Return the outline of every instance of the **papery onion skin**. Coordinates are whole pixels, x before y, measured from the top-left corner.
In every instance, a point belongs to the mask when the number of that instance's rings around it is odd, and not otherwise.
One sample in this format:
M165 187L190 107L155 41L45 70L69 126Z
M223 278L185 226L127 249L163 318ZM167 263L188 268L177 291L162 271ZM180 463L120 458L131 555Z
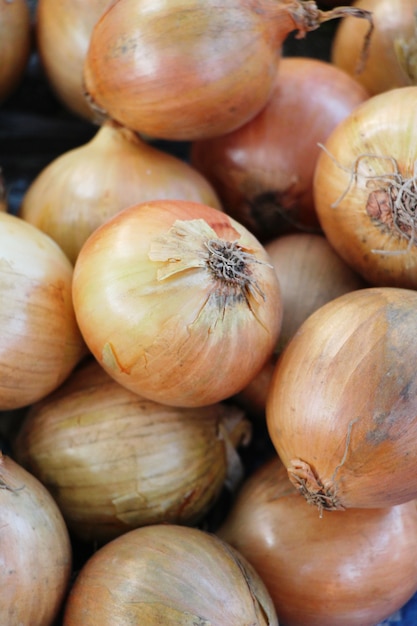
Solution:
M74 264L81 247L90 234L101 224L122 209L139 202L160 198L181 199L202 202L221 210L221 204L214 190L206 179L186 162L143 141L133 132L107 120L99 129L93 138L85 144L62 154L45 167L30 185L23 198L19 213L22 218L41 229L55 240Z
M417 508L415 500L390 508L323 512L322 518L303 499L289 483L285 468L278 458L272 458L261 466L243 485L217 534L239 550L254 567L266 585L274 603L280 623L291 626L374 626L400 609L417 591Z
M325 141L338 123L369 97L365 89L349 75L330 63L317 59L301 57L283 57L278 66L274 79L272 92L267 103L260 113L235 131L215 138L193 142L191 148L191 163L211 181L218 193L227 213L243 224L262 241L267 242L283 234L296 231L319 232L320 228L315 209L313 195L313 177L316 163L320 153L319 144Z
M306 498L320 510L382 507L403 503L417 496L416 456L417 408L417 377L415 365L417 346L417 291L385 287L371 287L345 294L326 304L309 316L289 343L277 363L269 389L266 410L268 429L273 443L293 483Z
M72 564L72 550L67 529L57 505L44 486L33 476L11 458L0 453L0 623L9 626L18 626L22 624L34 626L53 626L64 601L69 586Z
M0 410L17 409L39 400L58 387L71 372L87 351L76 321L72 300L72 287L73 267L64 253L55 242L44 233L15 215L0 212L0 323L1 331L0 354Z
M349 73L373 95L395 88L416 84L417 76L416 47L417 43L416 34L416 16L417 4L416 0L357 0L352 6L371 11L375 28L370 42L368 58L361 71L356 73L356 62L360 51L365 30L361 21L353 20L349 17L343 18L339 24L332 42L331 57L332 63Z
M297 0L230 0L226 3L174 0L152 3L145 0L115 0L93 28L84 68L86 94L93 107L124 125L152 137L186 141L222 135L244 124L261 110L269 98L283 42L295 30L300 37L319 27L322 22L343 15L347 9L335 9L336 13L319 11L315 2L301 2Z
M96 361L90 360L77 369L59 389L41 402L31 406L13 443L14 457L44 484L53 495L73 535L84 541L102 544L134 528L157 523L195 524L203 519L218 498L224 485L234 490L243 476L243 468L236 447L250 442L251 425L240 409L224 403L196 409L179 409L155 403L129 391L114 381Z
M74 268L73 291L74 307L79 327L92 354L112 377L127 388L157 402L179 406L202 406L226 399L245 386L272 353L277 341L282 317L279 282L263 247L250 232L219 210L199 203L163 200L141 203L125 209L94 231L80 251Z
M263 583L256 572L238 552L215 536L198 529L167 524L149 526L131 531L104 546L91 557L80 571L68 597L64 613L63 626L96 626L97 622L102 626L127 626L138 623L151 624L206 625L249 626L278 626L275 610Z
M354 112L339 124L325 143L316 167L314 185L315 206L321 226L329 242L343 259L369 283L376 286L391 286L415 289L417 285L417 249L415 239L415 183L417 152L415 113L417 102L417 86L394 89L374 96L356 108ZM392 210L388 203L393 202Z
M0 3L0 103L4 102L17 88L22 79L29 60L32 42L31 29L31 19L30 12L27 0L13 0L12 2L8 1L4 1Z

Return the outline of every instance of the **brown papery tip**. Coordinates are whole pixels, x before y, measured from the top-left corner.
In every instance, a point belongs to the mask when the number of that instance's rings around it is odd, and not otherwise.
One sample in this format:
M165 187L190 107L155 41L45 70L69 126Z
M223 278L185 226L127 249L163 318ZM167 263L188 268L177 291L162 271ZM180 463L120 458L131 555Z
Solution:
M288 475L291 482L300 494L306 499L307 503L315 505L318 509L321 518L324 510L332 511L337 510L344 510L344 508L338 499L333 489L324 486L319 478L312 469L310 465L300 459L293 459L287 469Z

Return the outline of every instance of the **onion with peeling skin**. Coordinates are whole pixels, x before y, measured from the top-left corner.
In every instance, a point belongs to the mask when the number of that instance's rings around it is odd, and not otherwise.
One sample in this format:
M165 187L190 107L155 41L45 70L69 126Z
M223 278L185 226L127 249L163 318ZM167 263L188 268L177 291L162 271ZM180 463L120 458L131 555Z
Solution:
M237 551L214 535L205 532L199 529L167 524L149 526L131 531L100 548L86 563L79 573L69 595L64 612L63 626L115 626L129 626L133 624L164 624L187 626L279 626L273 604L262 580L249 563Z
M0 410L16 409L40 400L58 387L87 352L75 318L72 300L72 288L73 266L58 245L42 231L18 217L7 213L0 212L0 324L1 330L0 353Z
M321 518L315 508L308 505L289 482L285 468L276 456L263 464L243 485L226 519L216 534L240 551L258 572L267 587L275 606L280 624L287 626L374 626L400 609L417 592L417 506L415 501L380 509L354 509L336 512L324 511Z
M73 301L79 327L92 354L115 380L132 391L161 403L179 406L203 406L224 400L243 388L260 369L272 353L278 339L282 315L279 283L266 251L251 233L224 213L212 207L182 200L156 200L138 204L123 210L93 232L80 251L74 268Z
M15 439L13 449L16 459L39 479L52 493L71 531L82 540L103 543L136 527L158 523L194 524L201 520L214 504L224 486L234 491L244 475L237 447L250 443L251 425L238 407L224 403L201 408L187 409L168 407L143 398L127 390L112 379L94 360L80 366L60 388L41 402L31 406Z
M90 141L59 156L42 170L26 191L19 212L21 217L49 235L58 243L73 263L80 249L90 234L99 226L122 209L139 202L161 198L180 199L201 202L221 210L221 204L212 186L199 172L182 160L148 144L131 131L115 123L109 121L104 123Z
M72 550L67 528L57 505L45 487L31 474L9 457L0 453L0 623L9 626L53 626L64 601L70 581L72 561Z

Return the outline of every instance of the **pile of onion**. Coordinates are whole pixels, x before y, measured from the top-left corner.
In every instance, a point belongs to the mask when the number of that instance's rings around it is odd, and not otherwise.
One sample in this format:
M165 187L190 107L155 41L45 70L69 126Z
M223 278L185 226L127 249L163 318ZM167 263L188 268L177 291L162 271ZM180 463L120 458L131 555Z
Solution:
M320 153L319 143L323 143L338 124L361 103L368 98L368 93L355 79L330 63L316 59L304 57L283 57L280 62L273 81L272 92L267 104L258 115L236 130L218 137L193 142L191 149L191 161L212 183L219 195L225 210L248 228L262 241L268 241L289 231L319 231L313 196L313 177L317 159Z
M417 103L417 85L390 90L374 96L360 105L336 127L324 145L316 167L314 185L314 194L316 211L323 230L329 242L344 260L372 285L417 288L417 228L415 211L417 200L416 167L417 159L417 127L414 122Z
M417 498L417 476L415 468L417 421L417 371L414 363L417 350L417 291L386 287L368 287L339 296L310 315L287 345L276 366L268 393L266 412L268 429L274 446L287 469L291 482L319 511L382 507L398 504Z
M374 626L400 609L417 592L417 502L413 501L391 507L376 509L356 509L334 512L324 511L321 518L314 507L309 506L288 481L286 470L278 458L272 458L262 464L243 485L226 519L216 534L240 551L258 572L267 587L275 606L280 624L287 626Z
M73 302L78 325L91 352L112 378L132 391L161 403L183 407L202 406L222 401L244 388L272 354L278 339L282 316L282 305L278 279L265 249L248 230L221 211L203 204L181 200L156 200L137 204L123 210L94 231L82 247L75 264L73 282Z
M149 136L177 140L193 140L216 136L232 131L248 121L262 110L271 94L283 43L289 34L296 31L298 38L319 27L325 21L350 14L366 20L371 29L371 13L349 7L337 7L329 11L320 11L314 1L290 0L250 0L229 0L220 4L214 0L183 2L172 0L150 4L147 0L114 0L93 27L84 66L84 77L86 92L92 106L123 125Z
M103 543L136 527L158 523L194 524L201 521L215 503L224 487L234 491L243 477L243 466L237 451L238 446L250 443L251 426L241 410L230 404L220 403L206 407L183 409L159 404L131 392L117 383L92 359L77 369L59 389L42 401L31 406L14 442L14 454L18 461L38 478L52 493L72 533L84 541Z
M161 624L196 625L223 624L229 626L279 626L273 604L262 580L246 559L230 546L214 535L195 528L167 524L149 526L131 531L100 548L83 566L70 592L64 611L63 626L115 626L129 626L133 624Z
M0 623L9 626L17 626L21 624L33 626L52 626L62 606L69 586L72 562L72 550L66 525L54 500L45 487L31 474L9 457L0 453L0 561L1 565L0 578Z
M180 199L200 202L221 209L220 201L208 181L196 170L184 161L143 141L137 134L109 120L101 126L92 139L85 144L60 155L41 171L26 191L19 212L20 216L51 236L74 263L82 244L98 226L124 208L139 202L161 198Z
M16 89L19 85L22 79L28 63L31 50L32 41L31 18L29 7L27 0L0 1L0 103L6 100Z

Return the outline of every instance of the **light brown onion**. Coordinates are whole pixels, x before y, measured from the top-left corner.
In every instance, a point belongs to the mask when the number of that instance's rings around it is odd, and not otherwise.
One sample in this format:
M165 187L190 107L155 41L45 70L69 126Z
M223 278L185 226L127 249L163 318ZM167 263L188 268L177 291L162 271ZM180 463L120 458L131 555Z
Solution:
M367 91L348 74L328 62L306 57L283 57L280 62L273 81L272 92L266 105L259 114L233 132L214 138L193 142L191 149L191 163L209 179L219 195L226 212L243 224L262 241L269 241L277 236L297 230L319 232L319 225L315 210L313 195L313 177L316 163L320 153L319 144L325 141L338 123L369 97Z
M72 562L72 550L66 525L54 500L43 485L10 457L0 453L0 623L9 626L29 625L34 626L53 626L64 601L69 586Z
M0 1L0 103L6 100L16 89L19 85L22 79L28 63L31 50L32 39L31 22L31 17L29 7L27 0Z
M294 30L300 38L329 19L352 13L351 7L337 7L327 12L320 11L314 1L286 0L233 0L220 4L213 0L200 1L166 0L151 4L146 0L115 0L104 13L93 28L84 66L86 93L93 107L124 125L146 135L167 139L188 140L217 136L232 131L248 121L264 107L270 95L284 40ZM355 10L354 15L372 22L370 13Z
M163 525L152 525L131 531L100 548L87 562L79 573L69 595L64 612L63 626L115 626L129 626L133 624L177 624L183 626L201 625L254 626L278 626L276 614L271 600L260 577L244 558L230 546L215 536L198 529L167 524Z
M52 493L71 531L84 541L104 543L136 527L157 523L194 524L201 520L215 503L224 487L234 491L243 477L243 466L237 451L238 446L250 443L251 425L241 410L232 405L220 404L194 409L180 409L161 405L130 392L114 381L93 359L77 369L61 388L30 408L14 442L14 453L19 462L36 476Z
M200 173L184 161L143 141L132 131L109 121L102 125L92 139L85 144L60 155L41 171L26 191L19 212L20 216L52 237L66 253L70 260L74 262L84 242L97 227L121 210L139 202L161 198L180 199L201 202L221 210L221 204L213 188Z
M239 550L259 573L273 600L280 624L287 626L374 626L401 608L417 590L417 506L415 501L380 509L355 509L330 513L325 510L321 518L314 507L309 506L288 481L286 470L278 458L272 458L261 466L243 485L225 521L216 534Z
M92 122L100 121L84 96L83 77L83 67L93 27L111 0L38 0L36 4L36 14L35 29L36 43L42 65L48 82L59 99L70 111L83 118Z
M406 502L417 497L417 475L414 470L417 429L417 374L415 366L415 355L417 351L417 291L386 287L355 290L334 299L310 315L287 345L278 362L269 389L266 411L268 428L273 443L293 483L306 498L320 509L337 510L359 507L368 508L389 506Z
M282 315L279 283L266 251L250 232L223 212L203 204L181 200L155 200L131 206L114 216L92 233L80 251L74 268L73 291L74 308L79 327L92 354L113 378L128 389L155 401L176 406L203 406L224 400L243 388L260 369L272 353L278 339Z
M72 286L73 266L58 245L44 233L15 215L0 212L0 321L1 331L0 354L0 410L15 409L28 405L44 397L58 387L71 372L87 351L75 318L71 292Z

